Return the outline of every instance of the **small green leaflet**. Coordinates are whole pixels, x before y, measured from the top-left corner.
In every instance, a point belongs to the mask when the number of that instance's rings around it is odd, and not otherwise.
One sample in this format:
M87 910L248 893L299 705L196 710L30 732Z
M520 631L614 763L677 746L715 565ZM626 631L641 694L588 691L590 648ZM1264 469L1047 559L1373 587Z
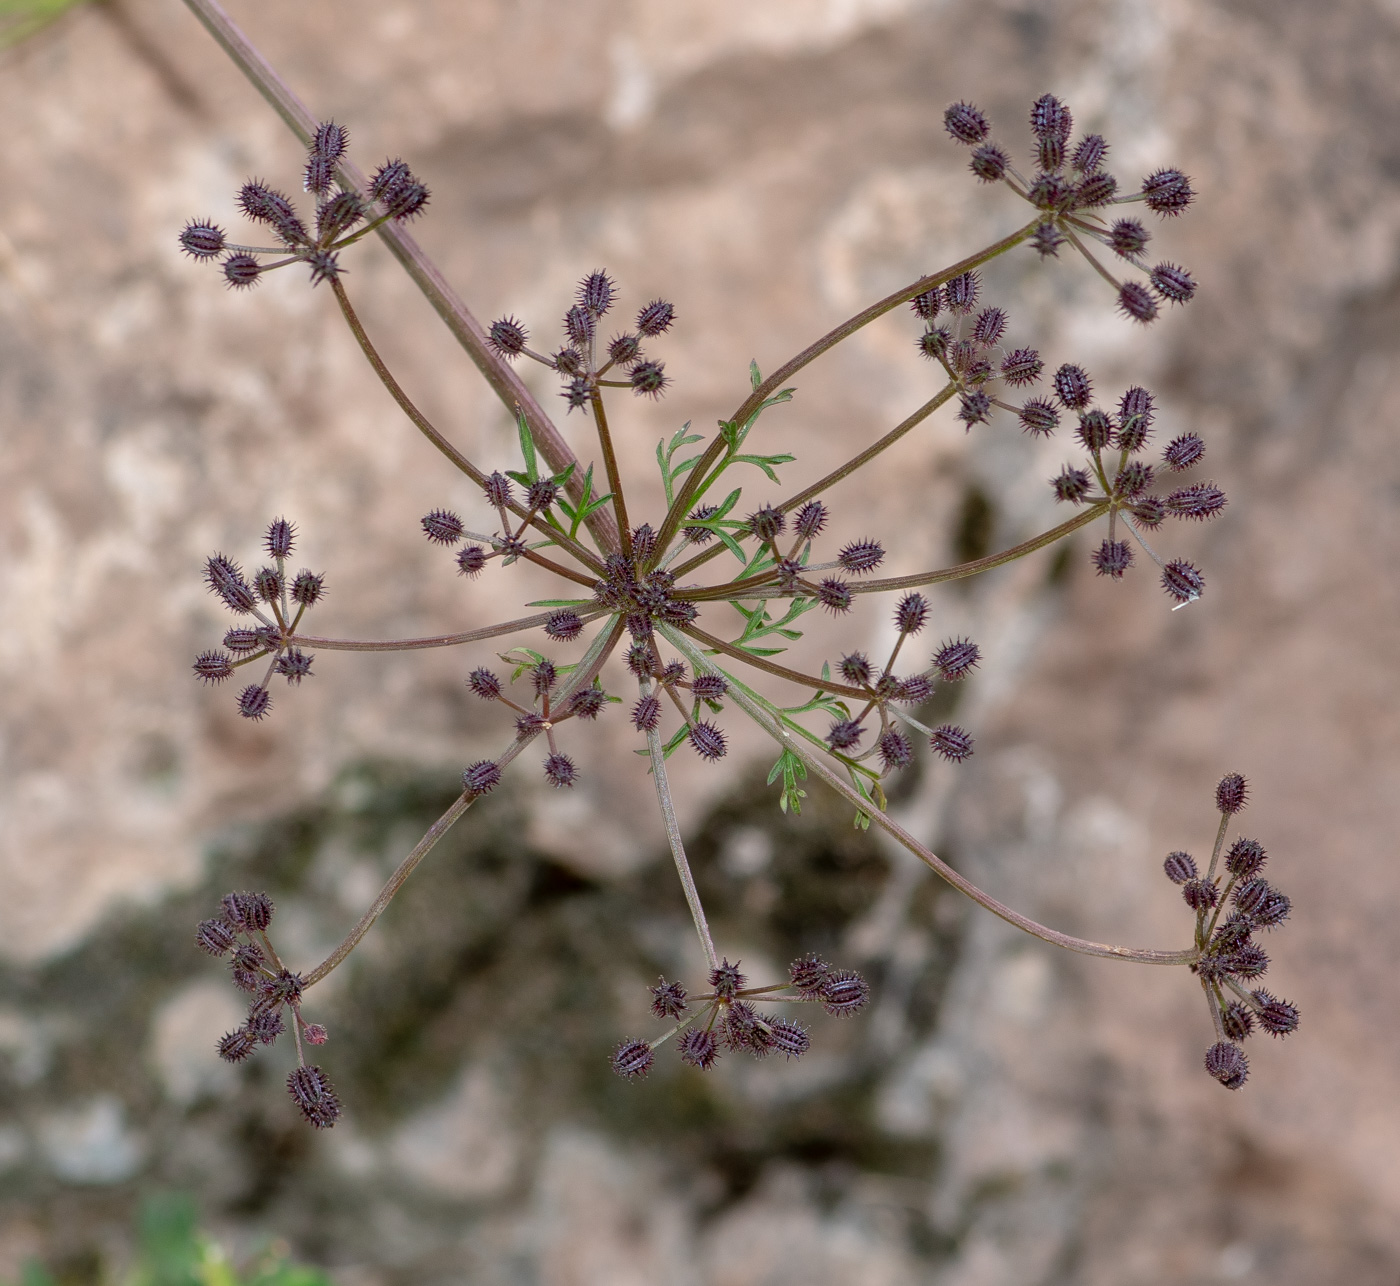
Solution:
M798 781L807 779L807 770L804 763L790 750L784 749L768 775L767 784L771 784L781 775L783 782L779 803L780 809L786 814L789 810L795 815L800 814L802 799L806 798L806 792L798 787Z

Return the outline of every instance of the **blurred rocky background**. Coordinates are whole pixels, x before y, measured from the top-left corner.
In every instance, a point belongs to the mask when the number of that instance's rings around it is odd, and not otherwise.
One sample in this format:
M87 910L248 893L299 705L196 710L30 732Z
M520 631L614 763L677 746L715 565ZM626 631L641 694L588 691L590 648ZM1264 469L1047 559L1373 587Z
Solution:
M1189 975L1056 954L963 902L813 786L800 818L779 814L762 743L727 718L735 749L719 768L676 757L685 826L721 947L760 976L815 948L869 973L875 1004L847 1024L819 1018L808 1058L691 1073L664 1056L648 1081L624 1084L606 1066L618 1038L654 1033L644 988L661 971L698 980L699 962L634 741L616 712L570 742L588 775L569 799L548 795L530 762L441 845L353 960L309 1001L347 1118L323 1136L301 1125L282 1089L287 1049L231 1071L211 1046L239 1017L235 993L190 935L229 887L267 887L287 955L307 965L341 935L455 788L456 773L509 735L497 709L469 703L461 680L489 651L317 657L315 677L254 726L188 672L228 623L199 580L209 551L251 560L266 521L285 512L330 589L319 632L378 637L472 628L550 590L520 569L466 585L417 528L424 511L479 503L401 418L363 364L327 293L288 273L236 297L175 245L187 217L234 223L232 194L250 174L295 188L300 150L177 0L112 0L77 7L0 58L0 978L0 1280L37 1258L64 1284L102 1281L130 1262L133 1212L148 1193L185 1191L235 1251L275 1235L342 1284L1152 1286L1220 1282L1393 1286L1400 1277L1400 1036L1397 1032L1400 470L1400 6L1392 0L585 0L321 0L230 9L316 112L348 124L361 165L401 152L435 192L416 233L475 311L553 328L582 272L607 266L631 307L665 294L682 320L659 351L676 383L661 403L618 408L624 464L655 505L654 443L688 418L705 430L743 397L750 357L766 370L868 300L984 245L1024 217L1013 197L977 186L940 125L948 101L978 101L1019 150L1028 103L1048 89L1109 138L1125 185L1165 163L1192 174L1201 200L1153 244L1200 278L1198 300L1140 331L1081 262L1017 252L988 275L1018 340L1090 366L1106 389L1146 381L1164 403L1158 435L1200 430L1230 505L1218 522L1165 538L1206 569L1207 597L1174 614L1146 568L1113 586L1093 577L1085 540L937 595L937 631L975 636L987 659L958 705L979 753L959 770L920 763L893 801L905 823L995 895L1056 927L1105 941L1184 945L1189 913L1159 870L1168 849L1209 849L1214 781L1238 769L1254 784L1244 823L1296 905L1269 978L1305 1015L1286 1044L1252 1039L1250 1084L1229 1094L1200 1071L1210 1023ZM1047 486L1069 444L1031 444L1007 418L968 434L945 412L834 496L837 536L885 536L898 572L1001 549L1057 520ZM761 431L800 457L783 481L811 479L918 405L936 387L907 314L886 319L807 372ZM385 251L369 243L350 260L350 290L401 379L458 444L491 468L512 461L513 426ZM884 607L869 603L805 656L888 645Z

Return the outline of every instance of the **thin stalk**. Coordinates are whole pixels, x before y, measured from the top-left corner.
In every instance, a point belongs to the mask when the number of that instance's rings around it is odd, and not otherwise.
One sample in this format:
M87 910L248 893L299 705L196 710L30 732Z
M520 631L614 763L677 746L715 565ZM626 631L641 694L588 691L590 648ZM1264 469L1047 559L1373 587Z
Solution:
M731 686L729 697L782 747L797 756L807 767L951 885L1000 918L1031 935L1049 943L1084 955L1162 965L1189 964L1198 957L1198 950L1162 951L1103 944L1061 933L1026 917L991 897L917 841L911 834L804 748L802 744L738 688ZM658 630L687 658L698 674L709 668L702 654L678 631L662 624Z
M683 842L671 797L666 773L664 749L658 728L653 728L646 734L659 804L673 857L696 930L706 954L710 970L717 968L719 961L704 911L684 849ZM641 686L644 697L649 693L651 684L643 682Z
M307 646L327 650L378 652L448 647L510 634L544 625L554 614L550 611L462 633L400 640L378 641L335 639L306 635L292 635L290 641ZM599 618L607 613L597 612L582 616L585 623Z
M692 623L683 627L684 633L708 647L773 675L804 686L851 697L857 699L865 699L870 695L866 690L804 673L781 665L766 658L753 655L712 635Z
M604 461L623 553L631 557L631 531L626 509L621 478L601 395L594 387L590 392L590 400Z
M416 406L399 383L372 343L348 297L342 282L336 277L331 284L344 317L367 359L382 383L409 419L449 461L484 488L488 476L452 445ZM532 524L600 575L603 566L588 550L540 520ZM595 579L561 566L530 550L523 556L577 583L593 586ZM523 516L526 510L512 504L512 510ZM502 511L503 526L508 532L508 524Z
M392 220L375 230L477 367L508 412L521 408L540 452L556 474L578 460L542 406L512 368L489 347L484 329L401 222ZM185 0L186 5L249 81L304 145L309 145L319 122L216 0ZM610 552L620 547L611 514L600 509L586 521L600 547ZM341 180L361 194L368 186L365 174L350 160L343 158L337 168ZM577 467L565 490L576 503L585 503Z
M393 872L370 907L346 937L327 958L305 977L304 986L308 988L324 978L348 957L389 904L416 867L478 797L465 790L432 826ZM561 689L559 700L561 704L578 691L591 684L622 632L623 622L616 619L610 630L601 632ZM503 769L539 734L533 733L515 739L495 761Z
M758 385L730 419L732 423L743 424L761 407L762 403L802 368L862 328L900 305L962 273L978 267L1028 239L1042 220L1038 216L1031 223L974 255L938 272L924 277L862 310L824 335L781 366ZM725 449L723 438L716 436L688 477L669 509L658 537L658 548L668 547L702 478L713 466Z

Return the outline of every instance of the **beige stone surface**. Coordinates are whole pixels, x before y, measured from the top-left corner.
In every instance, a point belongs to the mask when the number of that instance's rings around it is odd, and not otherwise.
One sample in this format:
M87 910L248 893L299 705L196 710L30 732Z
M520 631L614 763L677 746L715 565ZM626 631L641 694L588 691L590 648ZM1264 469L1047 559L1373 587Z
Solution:
M1400 9L1379 0L1098 0L1056 4L946 0L590 0L567 11L540 0L322 0L288 8L244 0L230 8L315 110L349 124L362 163L402 152L435 190L420 238L482 318L508 311L548 329L583 271L606 264L633 305L664 292L682 319L662 348L676 387L658 406L629 404L617 416L624 467L647 480L655 440L687 418L707 427L742 398L750 357L765 370L860 304L1015 227L1020 208L973 183L939 125L947 101L975 98L1019 148L1026 103L1051 88L1108 137L1126 179L1170 161L1194 175L1202 199L1158 241L1202 281L1198 300L1143 334L1114 315L1104 287L1068 255L1045 271L1021 256L991 274L1012 303L1014 332L1118 386L1142 378L1161 393L1161 436L1196 427L1232 504L1216 524L1166 537L1207 570L1207 598L1173 614L1145 569L1110 587L1079 569L1062 596L1043 591L1046 560L1006 573L982 596L937 598L945 632L976 631L989 660L965 715L978 726L979 753L952 794L940 775L907 808L999 897L1085 936L1165 946L1186 938L1187 913L1157 872L1167 850L1209 848L1213 781L1236 768L1254 783L1243 825L1265 843L1296 915L1272 943L1278 986L1306 1015L1297 1037L1254 1049L1250 1086L1229 1096L1198 1072L1210 1025L1187 976L1054 955L977 915L940 1030L924 1047L890 1045L899 1072L882 1108L890 1126L945 1142L930 1217L962 1238L939 1283L1393 1282L1400 1259L1400 1047L1395 1036L1400 627L1397 423ZM227 628L198 575L212 549L251 561L266 520L283 512L300 524L305 562L329 577L319 631L378 637L471 627L549 590L528 572L465 586L416 529L427 508L478 502L402 421L361 361L327 294L288 274L239 296L178 254L174 235L190 215L232 221L232 193L253 172L292 187L298 149L175 0L122 0L81 11L0 61L0 492L0 953L15 962L48 960L93 932L114 904L155 900L195 878L209 834L302 800L359 756L459 765L505 740L504 723L462 693L465 659L440 651L381 658L320 654L316 676L255 727L188 677L188 660ZM690 1228L682 1196L647 1189L645 1164L571 1134L554 1140L525 1215L540 1280L750 1283L816 1279L887 1284L921 1279L872 1216L826 1211L781 1175L706 1233ZM840 495L835 537L900 532L892 571L940 564L969 479L994 499L998 546L1044 527L1055 513L1044 484L1068 446L1027 444L1008 423L967 437L946 412ZM350 288L404 383L458 443L490 468L511 460L510 422L385 252L371 244L351 262ZM907 320L888 319L809 372L771 432L803 447L791 481L817 475L934 390ZM612 716L586 750L592 793L540 811L536 837L585 870L616 874L654 852L661 836L622 719ZM43 1147L77 1179L135 1165L143 1147L113 1100L94 1098L42 1127ZM759 742L741 737L724 772L677 762L688 820L728 788ZM871 612L828 646L877 645L886 627ZM481 1109L466 1081L456 1131L470 1141ZM579 842L601 813L607 843Z

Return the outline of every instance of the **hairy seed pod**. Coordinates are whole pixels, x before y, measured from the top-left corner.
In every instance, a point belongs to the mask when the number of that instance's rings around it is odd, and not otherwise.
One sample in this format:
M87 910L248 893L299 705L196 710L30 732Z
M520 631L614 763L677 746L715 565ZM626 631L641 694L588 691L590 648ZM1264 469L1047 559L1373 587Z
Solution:
M1155 172L1142 182L1142 192L1150 209L1162 216L1175 216L1184 211L1194 198L1194 192L1187 177L1176 169L1162 169Z
M269 556L280 559L288 557L293 550L296 531L294 525L284 518L279 518L270 523L264 538L264 545Z
M631 717L634 724L639 731L650 732L655 730L659 725L661 712L661 703L655 695L648 694L640 699L633 708Z
M1222 1011L1222 1022L1226 1036L1233 1041L1241 1041L1251 1034L1254 1024L1253 1012L1248 1006L1238 1002L1229 1002Z
M714 701L723 698L729 691L728 681L721 674L701 674L696 676L692 684L693 693L697 698Z
M196 676L205 682L212 683L222 682L233 675L234 669L231 656L219 651L205 651L198 656L192 667Z
M1246 880L1256 875L1263 867L1267 860L1267 854L1262 845L1256 840L1241 837L1232 844L1224 859L1226 870L1240 880Z
M1152 467L1138 460L1128 462L1119 472L1114 481L1114 493L1125 499L1133 499L1139 496L1154 483L1154 471Z
M492 322L488 331L487 339L490 347L501 357L512 359L521 353L528 342L528 330L512 315Z
M244 655L256 651L264 645L260 631L248 629L234 628L226 632L222 643L228 650L236 655Z
M872 675L872 667L866 655L859 652L843 655L839 664L840 671L846 682L858 686L864 686L870 683Z
M325 1044L328 1039L328 1033L326 1028L319 1024L307 1024L303 1026L302 1034L305 1040L311 1045L318 1046Z
M652 337L661 334L670 329L675 320L675 311L673 305L666 301L657 299L644 306L637 315L637 328L642 335Z
M726 1048L732 1051L746 1050L760 1057L767 1052L770 1041L771 1030L767 1021L752 1005L744 1001L734 1001L727 1006L720 1024L720 1033Z
M943 679L949 683L965 679L980 662L980 647L968 639L958 638L943 644L933 657L933 664Z
M1008 319L1006 312L998 307L989 307L981 312L974 321L972 332L973 341L987 348L998 343L1005 331Z
M954 140L969 146L979 143L986 139L990 131L990 126L984 114L972 104L960 101L947 108L944 114L945 129Z
M1213 907L1218 900L1219 892L1214 882L1199 878L1194 878L1186 882L1182 890L1184 900L1191 909L1199 912Z
M1023 348L1012 351L1002 362L1000 368L1002 377L1011 387L1019 387L1036 382L1043 372L1044 364L1038 352L1033 349Z
M971 311L975 305L980 287L980 275L974 269L949 279L944 288L945 296L948 306L953 312L965 315Z
M851 592L845 582L835 578L825 578L819 583L817 597L822 606L834 614L843 614L850 611L852 600Z
M885 769L893 771L905 768L913 761L913 749L908 739L900 731L892 729L880 737L878 744L878 750Z
M800 1057L809 1050L811 1042L806 1028L791 1020L780 1018L768 1019L770 1045L773 1052L783 1054L790 1058Z
M319 1066L299 1066L288 1076L287 1085L289 1094L307 1122L319 1129L331 1127L341 1114L341 1106L328 1078Z
M1241 773L1229 773L1222 777L1217 785L1215 797L1217 809L1224 814L1235 814L1242 810L1248 799L1248 782Z
M365 217L365 205L355 192L343 191L338 193L317 210L317 226L320 238L337 239Z
M968 428L975 424L986 423L990 417L991 401L987 394L979 390L962 395L958 415Z
M1028 243L1043 259L1050 257L1058 257L1058 250L1067 241L1055 221L1051 219L1039 224Z
M658 532L648 523L643 523L632 530L631 537L633 562L639 567L645 566L656 552ZM670 573L662 573L664 577ZM671 579L667 584L674 583Z
M761 541L768 542L774 540L785 528L785 518L782 511L770 505L764 505L747 519L749 533Z
M1150 234L1140 221L1133 219L1120 219L1113 224L1108 235L1111 248L1121 257L1133 259L1143 251L1150 238Z
M974 740L965 730L955 725L945 724L936 729L930 737L931 750L949 762L962 762L971 756L973 752Z
M670 382L669 378L664 373L664 363L652 361L640 361L633 366L629 375L629 381L634 392L638 395L659 399Z
M1162 587L1168 594L1179 602L1185 603L1199 598L1204 588L1205 582L1203 574L1192 564L1183 560L1175 560L1167 564L1161 578Z
M584 308L579 305L570 308L563 321L564 332L570 344L577 350L586 349L594 336L594 317Z
M876 569L884 559L885 551L876 541L862 538L843 547L838 556L838 561L843 568L858 575L864 575Z
M607 702L607 695L601 687L590 687L574 695L569 704L569 713L584 719L595 720Z
M1286 1036L1298 1028L1300 1015L1296 1006L1275 997L1269 992L1262 990L1256 990L1251 994L1260 1007L1257 1016L1260 1027L1275 1037Z
M832 723L824 739L830 744L833 750L842 751L856 746L862 738L864 731L859 722L851 719L844 719Z
M215 554L206 561L205 578L208 586L231 610L241 614L253 612L256 600L252 588L247 584L237 563L221 554Z
M868 1003L870 992L869 987L863 976L853 970L831 971L820 991L824 1008L828 1014L840 1018L851 1017Z
M481 796L489 793L501 782L502 770L496 762L483 759L472 764L463 772L462 781L464 790L474 796Z
M227 234L210 220L199 220L189 222L179 236L180 244L185 253L198 260L205 260L215 257L223 251Z
M1055 393L1062 404L1070 410L1083 410L1088 407L1092 396L1092 383L1086 371L1082 367L1067 363L1057 369L1053 378Z
M718 1041L713 1033L695 1028L689 1028L678 1038L677 1049L681 1061L702 1070L708 1070L718 1058Z
M1228 501L1225 494L1211 483L1203 482L1174 490L1166 497L1164 503L1167 510L1177 517L1203 521L1216 516Z
M588 275L579 282L577 289L577 298L580 306L596 317L605 314L612 306L614 293L614 283L604 270L596 270Z
M539 513L547 510L557 497L559 489L558 484L551 478L539 478L528 487L526 499L529 509L534 512Z
M324 596L324 576L302 569L295 577L292 588L292 597L299 605L309 607L319 601Z
M739 961L732 964L725 958L720 965L710 971L709 980L716 996L726 999L731 999L746 986L746 979L739 969Z
M1106 575L1115 580L1121 579L1126 571L1134 564L1134 553L1126 541L1111 541L1106 539L1091 556L1091 560L1099 575Z
M488 553L484 547L476 544L469 544L459 552L456 559L459 574L474 578L483 570L488 560Z
M1188 433L1175 438L1163 451L1163 461L1172 470L1178 472L1188 469L1199 463L1205 453L1205 444L1195 433Z
M1217 1042L1207 1051L1204 1062L1206 1071L1228 1089L1236 1090L1242 1087L1248 1077L1248 1061L1242 1050L1236 1045L1226 1042Z
M910 302L911 309L917 316L926 321L932 321L941 310L943 302L942 290L936 286L916 296Z
M264 1045L273 1045L285 1029L280 1010L263 1010L249 1017L246 1029L249 1035Z
M917 344L922 355L931 360L939 360L944 358L948 353L951 335L948 329L941 327L927 329L919 338Z
M1041 152L1042 172L1038 173L1028 189L1029 199L1036 208L1048 211L1059 210L1069 205L1074 195L1074 187L1066 177L1053 171L1058 168L1059 161L1046 164L1045 152ZM1048 146L1053 148L1059 146L1052 141Z
M826 986L831 974L831 966L819 956L813 954L798 958L789 965L789 977L793 986L806 995L818 994Z
M1023 431L1035 436L1049 436L1059 424L1059 412L1048 400L1036 398L1026 402L1021 408L1018 414Z
M499 509L507 507L513 498L513 488L510 480L502 473L498 471L492 473L483 484L483 491L487 502L495 508Z
M1072 114L1066 105L1052 94L1045 94L1033 104L1030 115L1030 125L1037 140L1056 139L1063 144L1067 142L1073 127Z
M258 570L253 577L253 587L258 596L266 603L272 603L279 600L283 586L283 579L276 569L271 567L265 567Z
M1184 851L1174 851L1168 855L1163 864L1164 872L1173 883L1181 885L1198 877L1198 869L1193 857Z
M1076 435L1088 451L1095 452L1103 450L1109 443L1113 427L1106 413L1096 407L1080 413Z
M1116 195L1118 184L1114 176L1105 172L1098 172L1087 177L1072 191L1071 204L1077 209L1093 208L1109 203Z
M973 153L969 162L969 167L975 176L983 182L996 182L1003 178L1010 161L1008 154L1000 147L994 144L988 143L977 148Z
M1094 174L1099 170L1108 151L1108 145L1102 136L1097 134L1088 134L1076 146L1072 154L1070 164L1075 171L1087 175Z
M439 509L431 512L421 519L421 526L428 539L432 542L451 545L461 539L464 531L463 523L458 515L447 510Z
M216 957L222 958L232 949L236 941L235 932L223 918L214 918L201 921L197 927L195 942L201 949Z
M1139 525L1153 530L1162 523L1166 515L1166 510L1159 497L1147 495L1127 508Z
M558 671L553 662L546 659L536 664L532 670L532 682L536 695L542 695L552 690L558 679Z
M1163 298L1173 303L1183 304L1190 301L1198 285L1186 269L1170 263L1162 263L1151 269L1150 278L1153 289Z
M711 529L699 526L688 526L682 529L686 539L693 543L701 545L706 543L713 537L714 533ZM713 505L703 505L696 508L689 516L691 522L697 523L709 521L718 511L718 507Z
M1265 905L1272 891L1270 886L1266 880L1256 877L1239 884L1234 892L1233 901L1239 912L1246 917L1251 917Z
M724 756L728 750L724 734L717 726L707 721L700 720L691 724L688 733L688 738L692 747L702 759L713 761Z
M652 674L655 668L655 656L651 645L644 641L635 643L629 648L625 658L629 671L640 678Z
M478 697L484 700L493 701L500 697L502 690L501 680L490 670L485 668L477 668L471 672L467 681L470 690Z
M664 1019L675 1019L680 1017L687 1011L686 998L686 990L680 982L669 982L663 977L658 979L658 984L650 989L653 998L651 1008L656 1017Z
M1291 912L1291 899L1286 895L1274 889L1251 917L1255 926L1269 931L1286 920Z
M623 366L629 365L639 358L641 352L639 338L633 335L627 334L616 336L610 341L607 352L609 360L615 364Z
M218 1041L217 1050L220 1058L231 1063L240 1063L250 1057L257 1050L257 1039L249 1033L246 1027L242 1027L225 1035Z
M1086 470L1067 467L1050 482L1057 500L1078 504L1088 495L1091 488L1091 476Z
M894 618L897 629L904 634L918 633L924 626L928 618L929 606L927 599L923 595L916 592L911 592L900 599L895 610Z
M1252 943L1245 943L1232 953L1227 962L1227 971L1239 977L1250 979L1262 976L1269 968L1269 958L1262 948Z
M555 788L572 787L576 782L578 775L577 768L569 756L556 752L550 754L545 761L544 768L545 779Z
M313 675L311 668L315 656L303 653L300 649L293 647L279 657L274 667L275 672L287 679L288 683L299 686L302 680Z
M899 684L894 698L901 703L916 705L922 704L931 698L933 691L932 684L928 676L920 674L906 677Z
M582 631L584 623L577 613L568 609L562 609L551 614L545 624L545 633L555 639L567 642L577 638Z
M1142 324L1148 324L1158 316L1158 306L1148 289L1135 282L1126 282L1120 288L1118 296L1118 307L1125 316Z
M260 720L268 714L271 705L270 694L267 688L253 683L240 692L238 699L239 712L243 717L254 720Z

